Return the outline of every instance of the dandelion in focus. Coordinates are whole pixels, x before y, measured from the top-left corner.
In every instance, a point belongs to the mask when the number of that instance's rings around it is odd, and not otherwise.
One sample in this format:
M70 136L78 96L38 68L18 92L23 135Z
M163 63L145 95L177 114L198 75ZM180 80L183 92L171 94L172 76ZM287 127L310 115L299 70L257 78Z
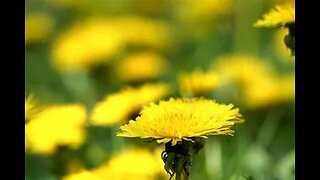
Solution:
M187 97L198 97L207 95L209 93L219 86L219 77L217 73L213 72L204 72L200 69L196 69L190 73L183 73L178 76L178 81L179 87L181 94Z
M258 20L254 25L256 27L280 27L289 29L289 33L284 37L284 42L287 47L292 50L292 55L294 55L295 51L295 10L294 3L287 3L289 4L282 5L278 5L276 6L267 13L263 15L263 18Z
M176 175L177 180L186 175L189 176L192 158L203 146L203 139L210 135L222 135L233 136L234 132L231 128L237 123L243 122L238 108L234 108L233 104L226 105L217 103L211 100L201 98L185 99L176 99L172 98L167 101L160 101L158 104L152 103L141 110L140 115L134 120L130 120L128 124L121 126L117 136L128 137L139 137L142 139L152 139L159 143L165 143L166 147L165 151L162 153L162 157L165 164L165 170L172 176Z
M46 154L54 154L59 146L67 146L71 148L77 148L84 142L86 135L85 129L86 119L86 110L84 106L79 104L73 104L69 105L52 105L45 108L32 119L26 126L26 147L32 151L32 152Z
M125 88L119 92L105 96L105 98L96 104L93 109L91 119L91 124L101 126L109 126L115 124L122 124L128 122L131 117L135 117L144 105L147 105L148 103L157 101L161 98L165 96L169 91L169 85L162 83L156 84L146 84L136 88L130 87Z
M168 64L164 58L154 53L150 52L141 52L137 53L131 54L120 62L119 63L117 67L117 72L120 79L120 80L124 81L131 82L143 81L157 78L165 73L167 68L168 68Z

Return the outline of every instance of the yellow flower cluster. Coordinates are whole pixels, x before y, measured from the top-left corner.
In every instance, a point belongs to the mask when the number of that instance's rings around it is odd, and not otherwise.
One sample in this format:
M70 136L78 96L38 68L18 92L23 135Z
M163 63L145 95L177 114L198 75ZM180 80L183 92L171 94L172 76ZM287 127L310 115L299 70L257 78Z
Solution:
M86 116L86 111L84 106L79 104L72 104L68 105L55 105L49 106L45 108L34 117L26 126L26 148L36 153L51 154L55 152L58 146L68 146L71 148L76 148L80 146L84 141L86 136L85 130Z
M143 109L140 113L141 115L134 120L130 120L128 124L121 126L120 131L116 136L130 137L151 138L155 140L159 143L167 143L171 141L172 146L176 145L179 141L187 140L185 141L194 141L191 139L197 137L206 138L210 135L233 135L234 131L230 128L236 123L243 122L239 113L239 109L234 109L232 104L227 105L219 104L214 101L205 99L176 99L172 98L167 101L160 101L158 105L153 103Z
M138 113L144 105L147 105L148 103L157 101L164 96L169 92L169 85L162 83L156 84L146 84L137 88L129 87L122 90L120 92L108 95L101 101L96 104L93 109L91 119L91 125L109 125L126 123L132 117L139 114Z
M141 46L149 46L157 48L163 48L167 46L170 39L169 36L169 29L167 25L161 21L151 20L133 16L128 17L110 18L94 18L79 22L58 37L55 42L52 51L52 63L55 68L60 71L83 70L89 70L98 65L107 63L116 55L128 45Z

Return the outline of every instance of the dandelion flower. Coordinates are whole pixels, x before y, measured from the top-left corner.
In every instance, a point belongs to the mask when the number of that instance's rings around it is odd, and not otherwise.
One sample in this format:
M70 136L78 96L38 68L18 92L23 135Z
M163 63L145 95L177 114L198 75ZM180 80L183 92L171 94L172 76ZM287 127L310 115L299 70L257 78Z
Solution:
M39 12L34 12L36 13L31 13L25 16L25 43L28 44L34 42L44 42L52 32L55 24L54 20L52 17L45 13Z
M124 81L140 81L150 79L154 79L165 73L165 71L168 65L165 59L162 57L154 53L148 52L139 52L141 53L136 53L132 54L127 57L121 62L119 62L117 69L118 74L120 79Z
M128 124L121 126L121 130L116 136L131 137L150 138L154 139L159 143L166 143L171 141L172 146L177 145L177 142L183 140L192 141L192 138L197 137L207 138L208 135L231 135L232 137L234 131L230 129L235 123L243 121L240 117L239 110L238 108L233 109L233 104L226 105L217 103L211 100L203 99L176 99L172 98L167 101L160 101L158 105L153 103L143 109L140 113L141 115L134 120L130 120Z
M60 71L83 70L89 70L94 67L105 63L109 62L112 57L121 50L124 42L122 36L114 26L113 21L106 19L100 19L89 19L83 22L78 23L62 34L57 38L54 44L52 51L52 61L54 68Z
M258 20L254 25L256 27L280 27L278 26L284 27L289 29L289 33L284 37L284 42L287 47L291 50L293 57L295 53L295 10L294 3L290 3L285 5L279 6L280 5L277 6L269 12L264 15L262 19Z
M45 108L33 119L26 125L26 143L27 148L36 153L50 154L54 153L59 146L68 146L72 148L77 148L84 142L85 138L86 111L84 106L79 104L73 104L69 105L55 105L49 106Z
M219 77L217 73L213 72L204 72L199 69L195 70L189 74L187 73L183 73L179 75L178 80L180 91L183 95L190 97L196 96L200 96L205 95L213 90L219 86Z
M132 117L136 116L143 106L149 104L147 103L153 102L158 100L167 94L169 90L169 85L162 83L156 84L146 84L137 88L129 87L122 90L120 92L108 95L101 101L96 104L93 109L91 119L91 125L111 125L120 123L121 124L127 122Z
M140 113L141 115L134 120L130 120L128 124L121 126L117 136L128 137L139 137L143 139L152 139L159 143L165 143L165 151L161 154L163 161L165 164L165 170L169 173L172 178L176 173L176 179L180 179L183 175L189 175L193 156L197 154L199 150L203 147L203 139L210 135L224 135L233 136L234 131L231 128L237 123L243 122L238 108L233 108L233 104L226 105L217 103L211 100L201 98L185 99L176 99L172 98L167 101L160 101L159 104L152 103L144 108Z
M294 5L292 4L287 4L285 5L279 6L279 5L274 8L264 15L263 14L263 18L257 21L254 25L256 27L269 27L280 26L284 26L288 23L294 23L295 21L295 12Z

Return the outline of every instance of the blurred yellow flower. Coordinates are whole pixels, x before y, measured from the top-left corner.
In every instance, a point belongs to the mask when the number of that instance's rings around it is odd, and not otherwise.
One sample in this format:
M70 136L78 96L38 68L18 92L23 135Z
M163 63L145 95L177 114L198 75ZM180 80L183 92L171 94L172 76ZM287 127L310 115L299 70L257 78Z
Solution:
M219 86L219 77L217 73L213 72L204 72L199 69L197 69L190 73L183 73L178 76L178 82L180 91L184 96L191 97L203 96L210 92Z
M92 170L94 173L99 175L102 179L123 180L148 180L167 179L167 175L163 168L163 163L161 158L159 155L160 151L151 152L147 150L139 149L131 150L120 153L113 156L110 161L100 167Z
M119 33L123 35L125 40L128 45L139 46L145 46L149 47L162 49L166 48L171 45L170 29L169 25L164 22L165 21L144 18L136 16L128 16L126 17L121 17L117 19L116 26L119 32Z
M288 23L294 23L295 21L295 10L294 3L290 3L288 4L275 6L275 8L270 10L269 12L263 15L263 18L258 20L254 25L256 27L269 27L280 26L284 26Z
M120 51L122 47L124 42L122 36L114 26L113 20L95 18L97 19L89 19L80 23L78 23L72 27L67 31L60 35L55 42L52 51L52 58L53 64L56 69L61 71L76 70L87 70L97 65L103 64L108 62L114 55Z
M167 143L171 141L172 146L176 145L178 141L193 141L192 138L200 137L205 139L209 135L228 135L232 136L234 132L231 128L236 123L243 122L238 108L233 108L233 104L226 105L217 103L214 101L201 98L185 99L176 99L172 98L167 101L160 101L159 104L152 103L144 108L140 113L141 115L134 120L130 120L129 123L120 127L120 132L117 133L117 136L130 137L139 137L143 139L148 138L154 139L159 143Z
M274 47L277 54L281 59L285 60L287 61L292 59L290 50L285 44L283 40L283 36L284 38L289 32L290 31L286 28L281 28L275 32L274 37ZM295 61L291 61L289 62L293 62Z
M86 110L84 106L79 104L73 104L69 105L55 105L49 106L45 108L33 119L26 125L26 147L32 151L36 153L50 154L54 153L58 146L68 146L72 148L77 148L84 142L86 133L84 128L86 123Z
M101 180L103 179L99 177L99 176L94 173L87 170L82 170L82 171L70 174L63 177L62 180Z
M165 73L166 70L168 65L165 59L162 57L154 53L148 52L141 52L139 53L135 53L130 55L124 59L123 60L123 61L118 63L117 70L118 75L121 80L126 81L141 81L150 79L154 79Z
M262 74L268 74L273 73L273 70L270 64L266 63L264 59L261 59L253 56L247 55L242 55L238 54L240 55L227 55L219 57L213 61L212 65L212 69L218 73L223 78L222 82L229 83L235 83L239 85L240 87L245 86L250 86L250 84L256 77L261 75Z
M255 108L273 105L283 102L289 101L294 99L294 75L289 75L285 76L276 77L266 76L260 76L256 77L255 81L251 83L251 85L246 87L242 92L241 100L250 108Z
M27 14L25 17L25 44L28 44L32 42L42 42L46 41L48 37L52 32L55 25L54 19L49 15L45 13L39 12L35 12L33 13Z
M151 151L140 149L126 151L113 155L111 159L106 163L96 168L89 170L83 170L79 172L70 174L62 178L64 180L80 180L84 179L101 180L136 180L163 180L167 179L167 175L163 169L163 163L161 158L159 155L160 151L151 152Z
M169 89L169 85L162 83L156 84L146 84L142 86L136 88L128 87L120 91L120 92L108 95L101 101L96 104L93 109L91 119L91 125L109 125L126 123L132 117L139 114L138 113L144 105L147 105L148 103L157 101L168 93Z

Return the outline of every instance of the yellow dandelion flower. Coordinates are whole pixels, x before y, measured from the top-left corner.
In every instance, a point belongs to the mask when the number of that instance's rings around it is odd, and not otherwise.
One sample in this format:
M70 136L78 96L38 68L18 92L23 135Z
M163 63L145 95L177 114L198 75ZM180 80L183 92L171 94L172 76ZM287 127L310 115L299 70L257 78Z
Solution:
M54 20L52 17L45 13L39 12L34 12L36 13L31 13L25 16L25 43L28 44L32 42L44 42L52 32L55 24Z
M114 94L108 95L101 101L96 104L93 109L91 119L91 125L110 125L119 123L121 124L126 122L132 117L138 114L142 107L147 104L158 100L167 94L169 90L169 85L162 83L156 84L146 84L142 86L135 88L129 87L124 89L119 92Z
M255 81L252 82L250 86L248 86L243 89L241 99L244 103L246 105L250 108L254 108L263 107L276 104L294 99L294 78L293 74L288 76L273 77L271 76L262 76L256 77Z
M178 80L180 91L183 95L190 97L196 96L200 96L205 95L213 90L219 86L219 77L217 73L213 72L204 72L199 69L195 70L189 74L185 73L181 74L178 76Z
M217 103L211 100L203 99L176 99L172 98L167 101L160 101L158 105L153 103L146 107L140 112L141 116L137 117L136 120L130 120L128 124L121 126L121 130L116 136L130 137L151 138L157 140L158 143L167 143L171 141L172 146L176 145L178 141L186 140L191 142L193 138L200 137L205 138L209 135L233 135L234 131L230 129L235 123L243 121L241 120L238 108L234 109L232 104L226 105Z
M26 143L27 148L37 153L51 154L55 152L56 148L59 146L68 146L72 148L77 148L84 142L85 138L85 129L84 129L86 121L86 111L84 106L79 104L73 104L69 105L55 105L49 106L44 109L33 119L26 125Z
M167 179L165 171L163 169L163 163L159 155L158 151L152 152L147 150L139 149L134 149L136 150L131 150L116 154L112 157L110 161L100 167L93 169L92 172L93 172L101 177L101 179L124 180L155 180L160 178L163 179Z
M212 64L212 69L217 72L224 78L222 81L227 83L231 82L232 83L237 83L240 87L250 85L250 84L255 78L256 77L261 75L262 74L268 74L273 73L273 70L270 64L266 63L264 59L257 58L253 56L245 55L227 55L217 58Z
M167 25L164 21L147 19L145 18L133 16L129 16L127 17L122 17L117 19L117 24L115 25L120 33L123 35L127 44L135 46L144 46L162 49L167 47L171 44L170 41L170 30L169 25Z
M122 36L114 26L113 21L105 19L100 19L90 19L75 25L70 29L59 36L55 42L52 51L52 62L54 66L57 70L63 71L76 70L87 70L97 65L103 64L108 62L113 56L121 50L124 42Z
M117 69L118 75L121 80L126 81L138 81L156 78L165 73L165 71L168 65L165 59L162 57L154 53L148 52L140 52L142 53L138 53L132 54L127 57L121 62L119 62Z
M294 23L295 21L295 9L294 4L293 4L289 3L291 4L281 5L275 6L275 8L271 10L267 13L263 15L263 18L257 21L254 25L256 27L269 27L280 26L284 26L289 23Z

